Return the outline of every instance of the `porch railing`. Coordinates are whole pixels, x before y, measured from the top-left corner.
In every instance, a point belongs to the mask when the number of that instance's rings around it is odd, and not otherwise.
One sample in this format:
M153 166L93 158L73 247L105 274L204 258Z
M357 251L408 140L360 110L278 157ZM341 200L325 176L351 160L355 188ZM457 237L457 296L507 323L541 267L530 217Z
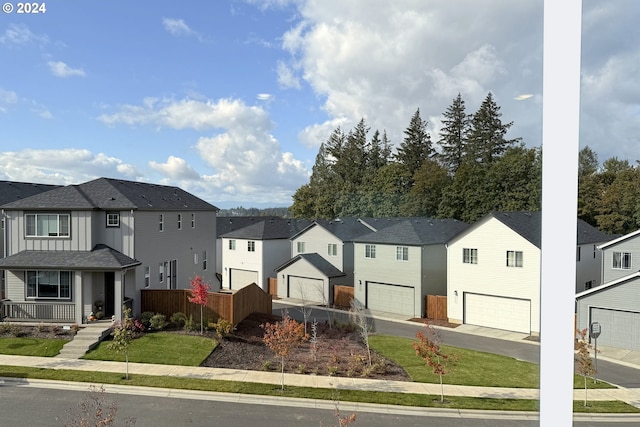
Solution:
M2 309L2 316L4 320L13 321L38 321L61 322L75 322L75 307L74 303L52 303L30 302L12 302L4 299L0 304Z

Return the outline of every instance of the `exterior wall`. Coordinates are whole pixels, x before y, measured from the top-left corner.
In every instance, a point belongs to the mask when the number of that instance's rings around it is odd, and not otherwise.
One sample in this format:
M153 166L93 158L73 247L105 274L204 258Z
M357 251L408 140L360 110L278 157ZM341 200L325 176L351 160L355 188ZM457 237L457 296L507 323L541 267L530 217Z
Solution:
M640 270L640 237L635 237L620 242L611 246L606 247L602 252L603 262L603 274L602 283L606 283L625 276ZM612 267L613 263L613 252L627 252L631 253L631 269L615 269Z
M423 254L422 247L416 246L408 246L408 261L400 261L396 259L396 247L405 245L394 245L376 244L376 259L365 258L365 243L354 243L354 298L358 300L364 305L366 301L365 286L367 282L373 282L398 285L406 285L414 287L414 314L419 316L423 311L423 289L422 266Z
M576 276L576 293L586 290L586 283L592 281L593 281L592 287L600 285L602 278L602 252L597 248L597 244L587 244L577 246L580 253L579 262L577 259Z
M617 310L636 312L640 311L640 278L634 279L605 289L601 291L596 291L577 300L577 328L581 330L589 327L590 321L589 315L591 307L596 307ZM626 325L617 325L616 327L623 327Z
M93 242L104 244L134 259L134 251L135 247L134 242L134 211L119 211L120 223L120 227L106 227L106 217L107 211L98 211L93 213L92 218Z
M496 219L491 217L474 226L462 236L449 244L447 251L447 310L451 322L463 323L463 294L467 292L490 295L526 299L531 300L531 332L540 332L540 250L535 246ZM506 267L506 251L523 251L523 267ZM478 249L478 264L463 263L463 248ZM570 258L573 263L575 254Z
M266 292L268 292L269 277L276 277L275 269L290 259L290 243L289 239L275 239L273 240L268 240L264 241L263 252L263 260L262 273L260 277L262 281L262 289Z
M260 240L224 238L222 240L223 253L222 257L223 267L223 287L228 289L230 285L230 279L229 272L233 269L248 270L258 272L258 281L261 283L255 283L262 289L268 291L268 281L264 280L263 267L263 255L265 248L264 242ZM255 242L255 251L252 252L248 251L248 244L249 240ZM229 240L236 240L236 250L229 250Z
M323 280L322 291L324 294L331 302L332 296L330 292L330 280L307 261L302 259L301 259L296 262L279 271L277 281L277 295L280 297L287 298L287 287L292 275L293 276L302 277L312 279Z

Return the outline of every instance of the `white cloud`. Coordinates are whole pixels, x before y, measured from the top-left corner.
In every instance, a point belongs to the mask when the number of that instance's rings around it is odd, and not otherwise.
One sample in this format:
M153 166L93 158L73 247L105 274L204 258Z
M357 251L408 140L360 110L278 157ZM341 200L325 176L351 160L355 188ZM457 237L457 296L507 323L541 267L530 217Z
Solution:
M158 163L154 161L149 161L149 166L153 169L172 179L181 180L196 180L201 179L199 175L194 169L190 167L184 159L170 155L166 163Z
M18 103L18 98L17 94L13 91L5 90L0 87L0 113L4 113L7 112L7 106Z
M9 24L3 35L0 36L0 44L11 46L15 46L26 45L32 42L44 43L48 42L48 37L45 35L40 35L34 34L25 24Z
M80 68L71 68L65 63L61 61L49 61L48 64L50 70L54 76L63 78L75 76L85 77L86 75L84 70Z
M186 35L191 35L195 32L181 19L163 18L162 22L165 29L170 33L175 36Z
M295 73L292 67L282 61L278 61L277 66L277 70L278 82L281 87L286 88L300 89L301 85L299 77Z

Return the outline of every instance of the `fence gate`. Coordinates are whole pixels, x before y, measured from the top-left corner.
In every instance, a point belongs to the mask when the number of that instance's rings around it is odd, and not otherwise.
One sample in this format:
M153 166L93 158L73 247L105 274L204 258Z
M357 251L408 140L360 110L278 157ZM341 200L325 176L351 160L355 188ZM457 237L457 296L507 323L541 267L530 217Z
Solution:
M425 316L427 319L440 320L448 320L447 311L447 296L431 295L427 295L426 298L425 305L426 311Z

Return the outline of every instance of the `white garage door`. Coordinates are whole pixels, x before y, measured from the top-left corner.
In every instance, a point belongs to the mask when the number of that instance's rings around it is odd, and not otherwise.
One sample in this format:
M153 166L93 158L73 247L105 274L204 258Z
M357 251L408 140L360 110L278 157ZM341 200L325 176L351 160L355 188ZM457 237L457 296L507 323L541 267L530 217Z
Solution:
M296 276L288 276L288 297L294 299L302 300L306 303L323 304L324 302L323 298L324 288L324 281L320 279L308 278Z
M465 293L464 308L464 323L498 329L520 332L529 334L531 331L531 301L527 300L494 296Z
M396 285L371 282L367 282L366 306L368 309L392 313L406 315L412 317L416 314L414 312L415 306L415 291L413 287L401 285Z
M598 322L601 326L601 333L597 339L597 344L601 345L633 350L640 350L640 313L591 307L591 322Z
M258 272L254 271L235 269L231 269L230 284L230 289L237 290L243 288L253 283L258 284Z

